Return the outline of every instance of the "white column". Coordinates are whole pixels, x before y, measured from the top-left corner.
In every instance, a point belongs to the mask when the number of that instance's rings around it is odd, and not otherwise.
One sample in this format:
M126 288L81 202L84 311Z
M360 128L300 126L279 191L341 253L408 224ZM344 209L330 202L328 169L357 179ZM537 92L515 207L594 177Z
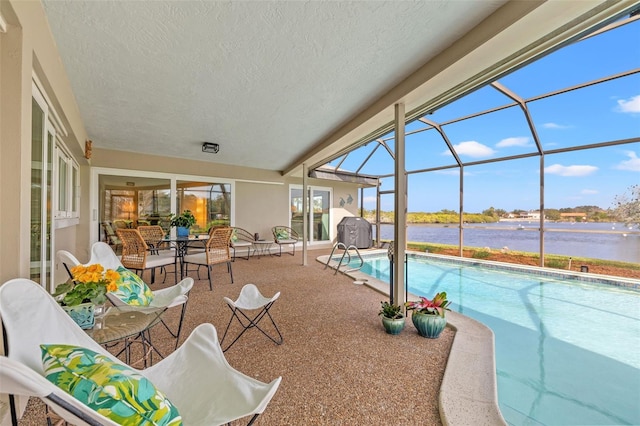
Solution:
M302 257L302 265L307 267L307 253L308 231L308 208L307 195L308 185L307 181L308 179L308 175L307 164L303 163L302 189L303 199L303 231L302 236L303 240Z
M405 170L405 106L403 103L395 104L395 200L394 241L394 278L393 282L394 290L394 304L402 305L406 299L404 283L405 279L404 262L407 236L406 231L407 199L407 178Z

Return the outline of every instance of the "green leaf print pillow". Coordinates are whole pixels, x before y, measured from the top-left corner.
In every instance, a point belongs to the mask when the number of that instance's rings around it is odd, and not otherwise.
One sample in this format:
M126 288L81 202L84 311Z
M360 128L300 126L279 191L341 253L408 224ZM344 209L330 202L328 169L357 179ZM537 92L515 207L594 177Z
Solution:
M95 411L121 425L170 426L182 425L182 420L176 407L145 377L124 365L112 361L107 357L85 348L69 345L41 345L43 366L46 378L54 384Z
M110 293L113 294L125 303L132 306L148 306L152 301L154 296L152 291L142 279L135 273L121 266L117 270L121 277L118 283L118 289Z

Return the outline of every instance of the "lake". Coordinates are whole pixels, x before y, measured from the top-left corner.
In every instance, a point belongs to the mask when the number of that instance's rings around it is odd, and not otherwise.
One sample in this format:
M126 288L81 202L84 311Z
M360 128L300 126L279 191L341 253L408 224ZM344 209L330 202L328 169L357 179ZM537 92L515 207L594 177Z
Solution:
M640 232L637 228L630 229L619 223L545 223L545 255L554 254L575 257L583 257L636 263L640 262ZM539 253L540 242L539 221L510 221L504 222L477 224L465 224L464 233L464 246L473 247L487 247L493 249L501 249L507 246L509 250ZM457 225L427 224L408 225L407 235L408 241L437 243L457 246L459 242L459 230ZM381 239L393 239L393 225L381 225Z

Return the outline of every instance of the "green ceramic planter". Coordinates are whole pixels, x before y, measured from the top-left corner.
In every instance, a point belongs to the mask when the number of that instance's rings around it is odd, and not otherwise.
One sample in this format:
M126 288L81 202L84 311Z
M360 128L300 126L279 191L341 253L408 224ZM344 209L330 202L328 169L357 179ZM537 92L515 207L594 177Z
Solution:
M419 312L414 311L412 314L412 321L420 336L431 338L438 338L446 325L446 318L439 315L424 314Z
M405 318L397 319L392 319L382 316L382 322L385 329L386 333L394 335L398 334L404 329L405 325Z

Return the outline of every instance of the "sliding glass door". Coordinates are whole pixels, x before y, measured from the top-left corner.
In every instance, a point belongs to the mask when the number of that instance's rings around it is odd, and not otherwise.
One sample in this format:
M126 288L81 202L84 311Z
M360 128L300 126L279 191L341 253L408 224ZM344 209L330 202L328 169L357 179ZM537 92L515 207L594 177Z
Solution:
M330 188L310 187L307 194L309 210L308 214L309 232L309 242L320 241L329 241L331 237L331 218L330 211L332 193ZM303 192L302 187L296 186L292 186L290 190L290 205L291 213L290 220L292 228L302 235L303 225L303 212L302 207L303 201L302 196Z

